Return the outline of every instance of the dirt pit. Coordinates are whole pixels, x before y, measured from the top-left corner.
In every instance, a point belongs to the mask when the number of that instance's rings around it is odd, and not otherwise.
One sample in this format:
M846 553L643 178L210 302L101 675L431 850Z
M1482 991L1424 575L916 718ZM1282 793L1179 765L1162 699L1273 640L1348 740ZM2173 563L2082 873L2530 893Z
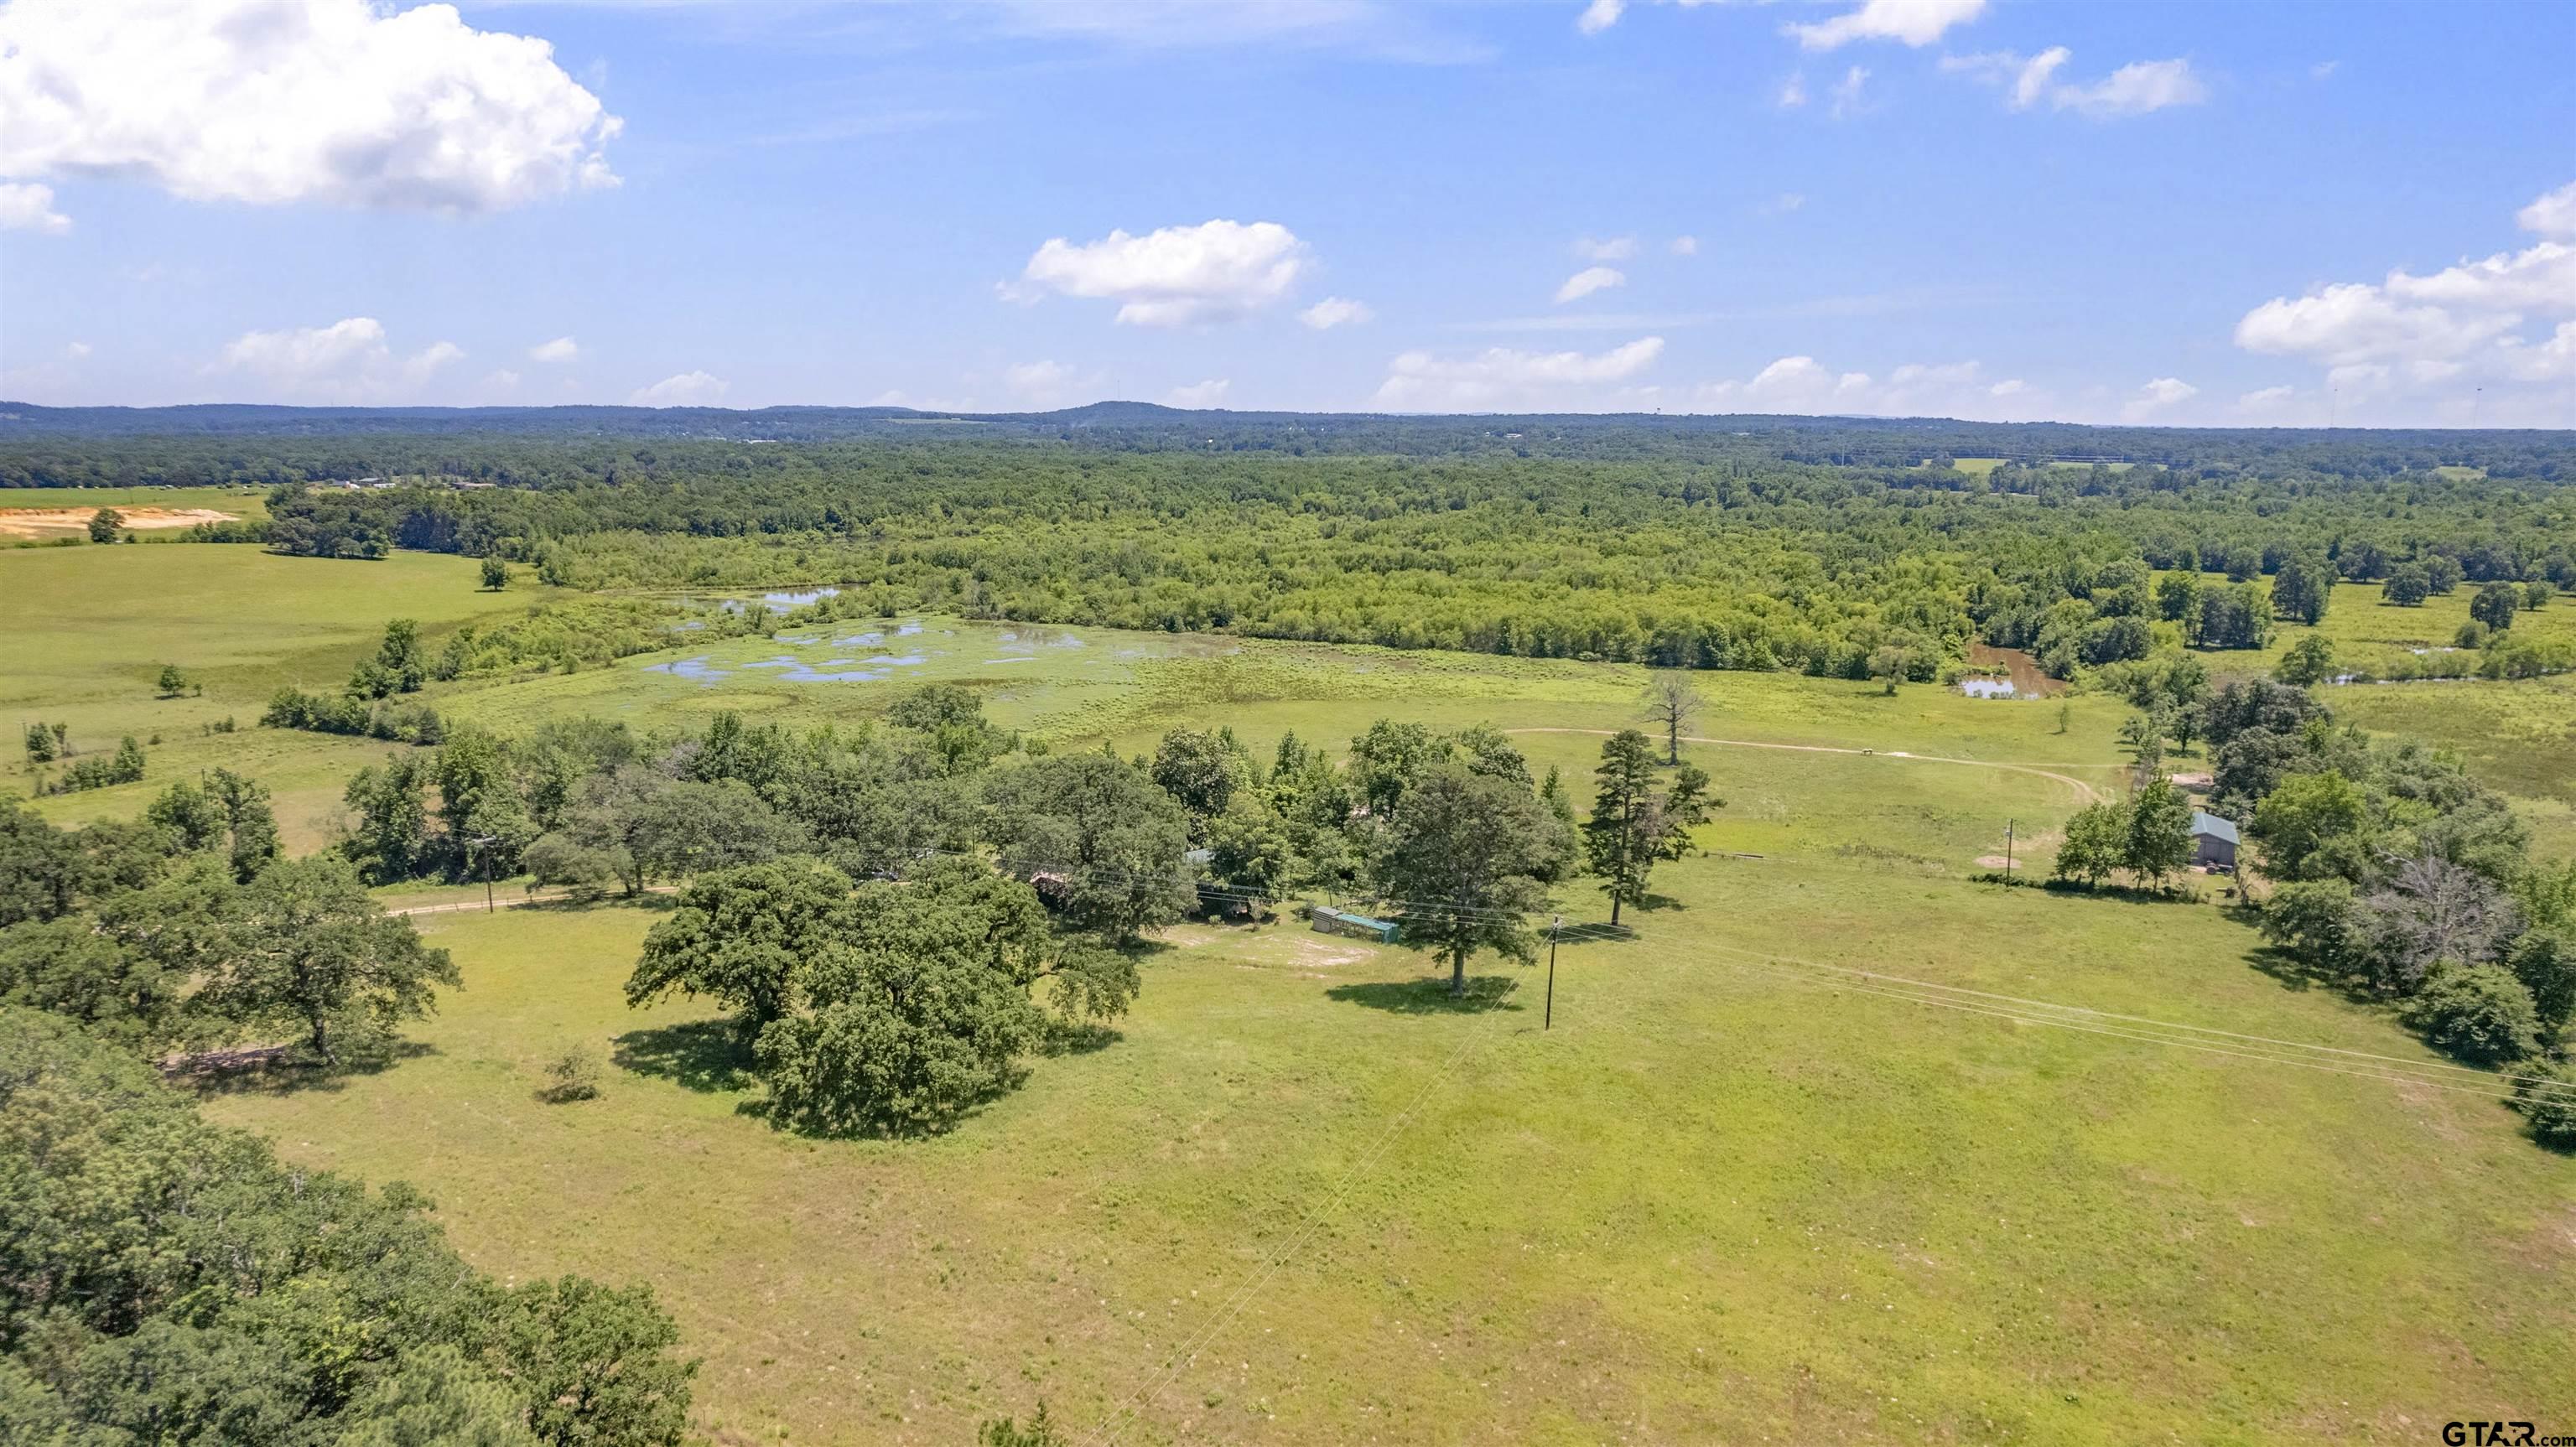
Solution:
M0 538L32 539L84 533L97 508L87 508L0 508ZM238 521L238 515L211 509L185 508L134 507L113 509L123 518L123 527L129 530L156 530L186 528L202 523Z

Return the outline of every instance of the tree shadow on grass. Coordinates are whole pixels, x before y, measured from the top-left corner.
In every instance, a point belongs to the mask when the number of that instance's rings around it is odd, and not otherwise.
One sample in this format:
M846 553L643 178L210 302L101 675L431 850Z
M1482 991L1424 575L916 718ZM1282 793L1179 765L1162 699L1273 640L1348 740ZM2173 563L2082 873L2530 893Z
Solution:
M2275 946L2264 945L2248 949L2243 956L2244 961L2256 971L2270 978L2287 990L2305 993L2320 984L2319 978L2286 951Z
M1525 1007L1510 998L1519 983L1510 977L1489 975L1468 978L1464 995L1451 995L1447 978L1438 976L1409 981L1358 983L1331 987L1324 992L1333 1000L1401 1014L1474 1014L1499 1009L1519 1011Z
M433 1045L398 1039L364 1055L346 1058L335 1065L314 1061L295 1047L269 1047L204 1052L162 1064L163 1074L170 1082L206 1095L282 1095L314 1091L330 1092L343 1089L351 1079L376 1075L402 1062L439 1053Z
M613 1039L612 1059L616 1067L633 1073L671 1080L687 1089L704 1093L729 1093L748 1089L756 1083L750 1053L739 1041L731 1019L715 1018L627 1032Z
M2048 893L2081 895L2100 900L2147 906L2206 905L2206 898L2187 877L2160 889L2120 884L2088 885L2075 880L2050 878L2039 886Z
M1638 938L1636 930L1624 923L1614 925L1604 921L1589 921L1567 925L1557 932L1557 939L1562 944L1574 944L1628 942Z
M2338 974L2313 967L2282 946L2265 943L2246 950L2241 957L2249 967L2275 981L2287 991L2302 992L2319 989L2330 991L2349 1003L2361 1006L2388 1006L2395 1003L2364 974ZM2229 915L2250 929L2257 927L2259 914L2246 905L2230 906Z
M1122 1041L1124 1033L1099 1021L1056 1021L1051 1022L1038 1041L1035 1053L1047 1057L1091 1054Z

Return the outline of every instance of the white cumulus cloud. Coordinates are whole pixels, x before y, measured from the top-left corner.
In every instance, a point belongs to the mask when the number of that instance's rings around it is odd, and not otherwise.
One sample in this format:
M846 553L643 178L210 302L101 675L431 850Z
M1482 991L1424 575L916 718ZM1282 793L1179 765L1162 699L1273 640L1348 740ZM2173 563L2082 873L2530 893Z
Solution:
M2576 232L2576 184L2548 192L2517 212L2520 225L2545 237L2518 251L2499 252L2423 274L2395 268L2379 281L2328 283L2295 298L2280 295L2247 311L2234 330L2236 344L2252 353L2303 358L2327 370L2328 388L2369 407L2368 420L2389 426L2421 418L2457 423L2473 417L2491 424L2569 425L2570 382L2576 382L2576 244L2558 238ZM2476 390L2488 388L2482 407Z
M1808 354L1778 357L1749 379L1729 379L1703 384L1690 392L1689 404L1698 411L1985 418L1999 416L2006 410L1995 405L2007 399L2028 397L2031 389L2019 378L1990 381L1979 361L1900 364L1882 379L1864 371L1835 371ZM2010 410L2029 416L2033 403Z
M2240 394L2237 404L2239 410L2250 415L2270 415L2276 413L2294 398L2296 389L2288 385L2275 385Z
M1599 400L1593 389L1635 377L1654 363L1664 348L1663 338L1650 335L1600 353L1569 351L1546 353L1499 347L1462 357L1442 357L1426 351L1412 351L1397 356L1376 395L1377 405L1402 410L1440 409L1497 410L1513 407L1588 409Z
M2008 51L1943 57L1941 69L1968 73L2005 91L2011 109L2028 110L2044 103L2051 109L2070 110L2099 119L2139 115L2174 106L2201 103L2208 91L2184 59L2133 62L2091 83L2061 82L2055 77L2073 56L2068 47L2058 46L2027 57Z
M264 386L261 395L277 399L350 403L412 400L437 371L466 355L452 342L437 341L406 357L394 353L382 324L373 317L352 317L325 326L248 332L225 346L208 372L245 376Z
M1166 401L1171 406L1188 409L1204 409L1222 407L1230 387L1230 380L1219 378L1176 387L1167 394Z
M1605 266L1593 266L1573 274L1556 291L1554 299L1559 304L1568 303L1607 289L1625 286L1627 279L1625 274L1616 269Z
M531 347L528 354L535 361L546 363L562 363L574 360L580 355L580 349L572 336L562 336Z
M1048 359L1011 365L1004 369L1003 380L1009 391L1026 405L1039 410L1048 410L1096 397L1106 381L1105 375Z
M1363 324L1375 318L1373 310L1363 302L1339 297L1328 297L1299 312L1298 318L1307 327L1320 331L1342 326Z
M688 407L717 405L729 390L729 382L702 370L693 371L673 375L630 393L627 405L645 407Z
M2123 420L2135 422L2147 420L2198 395L2199 388L2175 377L2161 377L2146 382L2122 407Z
M454 212L493 211L573 189L617 183L602 150L621 123L557 65L544 40L471 28L445 3L400 10L363 0L13 0L0 14L0 175L12 179L76 176L140 179L189 200L277 204L297 202Z
M1916 48L1933 42L1952 27L1976 19L1985 9L1986 0L1867 0L1857 9L1818 23L1792 23L1784 28L1807 49L1830 50L1852 41L1878 39L1895 40Z
M1626 10L1626 0L1590 0L1577 19L1577 27L1584 35L1597 34L1615 24Z
M2576 240L2576 180L2539 196L2517 213L2517 222L2523 229L2545 237Z
M1633 235L1602 239L1597 239L1589 236L1578 238L1573 247L1574 253L1584 259L1599 262L1625 261L1635 257L1640 250L1637 238Z
M0 183L0 229L37 231L50 234L61 234L72 228L70 218L52 209L54 194L51 187L34 183Z
M1306 266L1306 248L1288 228L1275 222L1240 223L1219 218L1194 226L1165 227L1139 237L1117 229L1101 240L1077 245L1061 237L1048 240L1030 259L1021 275L1025 287L1078 297L1115 299L1120 303L1117 322L1148 327L1176 327L1235 320L1285 296Z
M2145 114L2168 107L2199 103L2207 98L2206 88L2191 70L2186 59L2178 58L2134 63L2121 66L2102 80L2086 86L2059 86L2052 94L2052 103L2100 118Z
M1675 256L1687 257L1697 255L1699 250L1699 241L1694 235L1681 235L1673 238L1668 244L1668 250Z

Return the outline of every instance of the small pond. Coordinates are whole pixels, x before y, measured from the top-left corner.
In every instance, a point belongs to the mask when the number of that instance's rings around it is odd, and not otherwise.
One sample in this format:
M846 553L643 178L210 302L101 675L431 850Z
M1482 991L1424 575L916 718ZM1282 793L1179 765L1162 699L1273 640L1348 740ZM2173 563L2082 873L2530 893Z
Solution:
M2048 676L2025 650L1997 647L1980 642L1972 642L1967 649L1966 661L1970 667L2001 675L2009 683L2006 691L1975 692L1971 696L2034 699L2054 696L2066 690L2064 682Z

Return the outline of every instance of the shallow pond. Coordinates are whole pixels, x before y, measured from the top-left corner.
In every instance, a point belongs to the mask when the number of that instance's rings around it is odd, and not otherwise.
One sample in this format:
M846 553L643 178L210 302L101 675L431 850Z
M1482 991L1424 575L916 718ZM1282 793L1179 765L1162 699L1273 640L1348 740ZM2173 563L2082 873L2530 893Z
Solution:
M1233 652L1237 645L1201 637L1098 632L1088 638L1075 630L1044 625L914 619L856 632L837 634L828 629L743 639L688 657L637 664L642 669L710 685L747 670L760 670L781 681L800 684L860 683L969 677L989 666L1049 662L1049 678L1064 681L1069 666L1083 676L1105 669L1123 678L1132 661Z

